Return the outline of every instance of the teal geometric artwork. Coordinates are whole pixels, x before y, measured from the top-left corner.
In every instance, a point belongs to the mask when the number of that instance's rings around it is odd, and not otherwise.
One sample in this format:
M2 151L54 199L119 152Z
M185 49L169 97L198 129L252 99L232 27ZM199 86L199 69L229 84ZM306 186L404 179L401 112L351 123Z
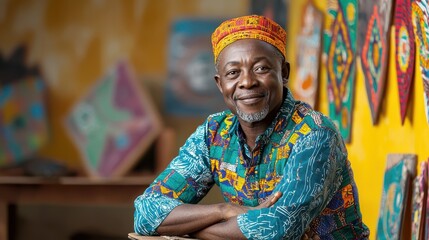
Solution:
M346 142L350 142L351 138L352 112L354 90L355 72L356 66L355 62L356 50L357 26L358 18L357 12L358 6L356 0L340 0L338 1L332 1L328 4L327 17L328 27L324 33L324 54L327 59L326 66L327 70L328 86L329 114L330 117L338 127L341 133Z
M414 154L388 154L383 183L381 203L377 227L376 239L396 240L405 239L400 237L403 232L403 223L405 222L410 223L409 219L404 219L404 214L407 203L407 199L411 197L411 192L410 185L416 174L416 170L417 156Z

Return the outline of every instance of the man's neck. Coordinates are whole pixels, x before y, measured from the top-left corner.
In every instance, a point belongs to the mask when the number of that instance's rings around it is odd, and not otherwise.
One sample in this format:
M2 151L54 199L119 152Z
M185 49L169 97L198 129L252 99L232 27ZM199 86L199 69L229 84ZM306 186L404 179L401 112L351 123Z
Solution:
M266 130L272 123L272 122L276 116L277 111L273 111L267 115L262 121L254 122L248 122L243 120L239 118L238 119L239 122L244 135L245 136L247 145L253 150L256 145L256 141L257 137L263 134Z

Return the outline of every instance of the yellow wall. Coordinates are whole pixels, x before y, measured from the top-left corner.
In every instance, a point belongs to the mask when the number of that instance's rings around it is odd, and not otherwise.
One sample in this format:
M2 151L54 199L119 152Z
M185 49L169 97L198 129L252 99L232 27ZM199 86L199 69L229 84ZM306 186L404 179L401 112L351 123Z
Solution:
M73 167L79 167L80 163L78 153L65 133L62 122L67 112L77 99L119 59L128 59L139 75L155 75L154 81L163 81L166 76L166 49L170 23L176 18L191 16L208 17L226 17L247 14L248 1L176 0L145 0L123 1L83 0L48 0L44 1L32 0L0 0L0 51L7 56L20 43L24 43L29 47L28 60L29 65L38 64L43 72L49 88L48 112L51 125L51 138L48 144L42 149L41 154L63 161ZM380 202L383 173L387 154L395 152L400 153L416 153L420 162L429 157L429 129L424 113L422 79L417 66L415 80L413 86L408 116L405 123L401 126L394 59L390 57L388 83L378 125L373 126L366 94L362 72L358 70L354 104L354 112L351 143L347 145L360 193L360 198L364 219L372 231L374 239ZM296 53L294 38L301 13L300 9L304 1L290 1L289 36L289 60L293 66ZM326 72L322 67L319 102L320 110L327 115ZM326 8L326 1L315 1L322 11ZM181 133L180 138L186 137L187 133Z
M351 143L347 145L349 156L358 186L362 211L364 220L371 230L371 239L375 239L376 230L381 197L381 193L386 157L388 153L414 153L418 155L419 162L429 159L429 125L424 113L423 84L417 61L415 73L415 80L412 85L409 107L404 125L401 124L398 90L395 68L393 39L392 37L389 64L389 70L385 95L378 124L374 126L371 119L371 115L365 88L365 83L361 69L358 70L356 81L352 128ZM294 37L298 31L298 22L300 18L301 9L305 1L291 1L289 22L293 23L289 26L289 59L293 67L294 58L299 50L294 47ZM326 88L327 84L326 69L322 66L321 73L319 104L320 110L328 116L328 101ZM320 10L326 10L326 1L314 1ZM294 75L292 71L291 80Z

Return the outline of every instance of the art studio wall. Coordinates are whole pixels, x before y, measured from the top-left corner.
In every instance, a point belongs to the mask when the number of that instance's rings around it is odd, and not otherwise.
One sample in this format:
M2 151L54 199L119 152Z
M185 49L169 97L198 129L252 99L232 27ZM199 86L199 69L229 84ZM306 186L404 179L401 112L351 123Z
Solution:
M27 47L26 65L39 67L47 84L48 94L47 108L50 127L50 137L48 142L40 151L41 155L60 161L74 168L80 168L82 164L78 151L64 129L63 120L77 100L85 94L93 83L102 77L120 60L126 59L134 69L144 85L162 86L168 77L168 48L171 24L177 19L192 17L208 18L223 18L247 14L250 6L249 1L173 0L137 0L131 1L73 0L46 0L42 1L18 0L12 1L0 0L0 51L6 60L18 46L23 45ZM385 95L382 104L378 123L373 125L362 72L358 63L355 90L351 136L350 142L347 146L351 163L359 190L361 206L364 220L372 230L371 239L374 239L380 204L384 170L388 153L413 153L418 155L418 161L425 161L429 156L429 128L424 111L422 78L418 67L416 67L407 116L403 125L401 121L394 59L390 53ZM305 1L290 1L288 21L288 58L293 69L297 53L295 38L298 32L298 22L301 18L300 14ZM201 122L201 117L163 117L163 123L177 129L177 142L179 146L196 125ZM328 116L328 105L326 69L321 66L317 108ZM321 11L326 11L327 1L313 1ZM161 114L164 113L159 95L152 94ZM291 84L296 73L291 71ZM393 37L390 50L394 51ZM125 215L117 217L129 218Z
M352 125L351 140L347 145L349 156L359 190L362 214L365 222L371 230L371 239L375 239L382 189L384 172L388 153L412 153L417 154L419 162L428 160L429 154L429 125L426 118L423 96L423 85L418 60L416 64L407 116L402 126L401 121L394 53L395 48L393 36L391 37L390 46L390 55L388 59L388 70L385 93L381 108L378 124L372 125L371 114L366 93L363 73L359 65L357 71ZM293 37L298 31L298 25L293 22L298 21L300 10L306 1L291 1L290 8L289 43L289 57L292 67L298 50L293 46L294 42ZM328 105L326 69L322 63L319 93L319 108L323 113L328 114ZM322 11L326 10L328 1L314 1L315 5ZM292 82L295 73L291 72Z

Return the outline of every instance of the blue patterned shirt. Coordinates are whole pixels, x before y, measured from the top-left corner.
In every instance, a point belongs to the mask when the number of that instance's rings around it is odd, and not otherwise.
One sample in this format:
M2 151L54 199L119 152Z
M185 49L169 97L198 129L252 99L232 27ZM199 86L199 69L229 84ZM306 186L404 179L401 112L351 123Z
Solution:
M188 138L178 155L135 202L134 227L136 232L143 235L154 235L158 226L175 207L185 203L198 203L206 194L214 184L218 185L226 202L248 206L257 206L274 192L280 191L284 194L272 207L249 211L237 217L238 226L243 234L249 239L300 239L306 230L316 234L322 239L367 239L370 232L362 221L357 190L345 147L337 129L327 117L311 109L307 104L294 100L289 90L285 89L285 98L277 116L270 127L257 138L255 147L252 151L245 142L244 136L236 116L229 111L213 114Z

